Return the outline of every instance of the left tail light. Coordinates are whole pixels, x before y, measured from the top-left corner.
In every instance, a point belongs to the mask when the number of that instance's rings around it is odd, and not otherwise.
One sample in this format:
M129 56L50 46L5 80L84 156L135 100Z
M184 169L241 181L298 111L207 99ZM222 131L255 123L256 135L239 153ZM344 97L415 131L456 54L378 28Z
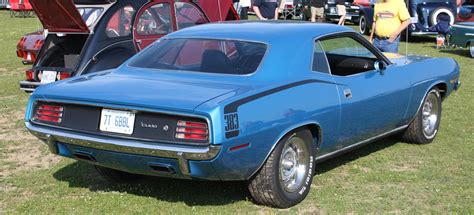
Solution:
M36 109L35 113L34 114L34 120L37 121L49 123L61 123L63 115L64 108L60 105L44 104L40 104Z
M177 139L195 141L205 141L209 139L209 129L207 123L190 121L178 120L176 129L175 138Z
M27 81L33 81L34 79L34 73L32 69L29 69L25 71L25 76L27 77L25 77Z

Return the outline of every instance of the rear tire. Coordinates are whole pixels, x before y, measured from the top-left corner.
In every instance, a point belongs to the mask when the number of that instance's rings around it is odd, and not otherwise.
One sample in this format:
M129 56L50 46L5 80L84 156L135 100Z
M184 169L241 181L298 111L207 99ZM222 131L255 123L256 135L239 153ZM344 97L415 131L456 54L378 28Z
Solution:
M469 49L470 54L471 58L474 58L474 42L470 42Z
M128 183L136 181L142 178L142 176L140 175L134 174L113 169L96 165L95 166L96 170L100 176L108 181L116 183Z
M361 14L359 20L359 30L360 34L365 35L369 35L369 29L368 24L366 18L364 14Z
M279 208L287 208L297 204L303 200L309 192L313 177L314 171L314 153L313 138L310 132L306 129L298 129L288 134L280 140L276 147L267 160L264 165L249 182L248 188L253 199L258 204Z
M427 144L432 142L436 136L438 132L441 116L441 96L439 90L436 88L434 88L429 91L424 100L420 109L414 119L409 126L402 135L402 139L406 142L420 144Z

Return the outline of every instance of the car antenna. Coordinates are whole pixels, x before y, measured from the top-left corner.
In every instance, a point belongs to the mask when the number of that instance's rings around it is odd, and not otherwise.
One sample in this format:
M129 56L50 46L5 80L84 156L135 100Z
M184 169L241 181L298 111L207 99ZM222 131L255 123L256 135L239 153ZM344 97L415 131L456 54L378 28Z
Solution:
M409 34L408 36L409 32L408 27L406 29L406 33L405 37L406 35L405 46L405 64L409 63L408 62L408 44Z

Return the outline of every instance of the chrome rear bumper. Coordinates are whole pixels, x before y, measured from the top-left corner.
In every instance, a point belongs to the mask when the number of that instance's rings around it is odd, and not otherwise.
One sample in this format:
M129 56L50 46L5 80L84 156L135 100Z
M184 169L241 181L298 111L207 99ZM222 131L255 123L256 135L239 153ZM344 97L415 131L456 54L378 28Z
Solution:
M143 141L131 140L82 134L75 132L35 125L29 122L25 122L25 126L32 134L46 143L53 154L58 154L57 142L70 144L102 150L140 155L153 156L165 158L174 158L178 160L181 172L185 175L189 176L190 174L188 160L210 160L216 157L220 151L221 147L220 145L199 146L190 146L162 144L152 144Z

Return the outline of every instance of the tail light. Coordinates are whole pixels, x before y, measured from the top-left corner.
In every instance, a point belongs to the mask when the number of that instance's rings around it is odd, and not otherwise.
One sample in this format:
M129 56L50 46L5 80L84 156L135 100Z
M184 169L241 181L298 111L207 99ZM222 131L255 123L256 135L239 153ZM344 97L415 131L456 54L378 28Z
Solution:
M40 49L42 46L44 42L44 41L39 39L35 41L34 48L36 49Z
M206 123L200 122L187 121L179 120L177 123L175 138L177 139L188 140L196 140L201 141L208 140L209 136L209 131L208 126Z
M44 104L40 104L36 110L34 117L34 120L43 121L41 122L57 123L61 123L64 109L63 106L58 105Z
M24 52L23 54L24 62L28 63L32 63L35 62L36 58L35 54L30 52Z
M59 72L57 75L57 80L63 80L71 77L72 75L72 73L70 72Z
M30 70L26 70L25 73L26 79L27 81L31 81L34 80L34 73L32 69L28 69Z
M23 47L25 43L27 38L26 37L22 37L22 40L21 38L18 44L18 46Z

